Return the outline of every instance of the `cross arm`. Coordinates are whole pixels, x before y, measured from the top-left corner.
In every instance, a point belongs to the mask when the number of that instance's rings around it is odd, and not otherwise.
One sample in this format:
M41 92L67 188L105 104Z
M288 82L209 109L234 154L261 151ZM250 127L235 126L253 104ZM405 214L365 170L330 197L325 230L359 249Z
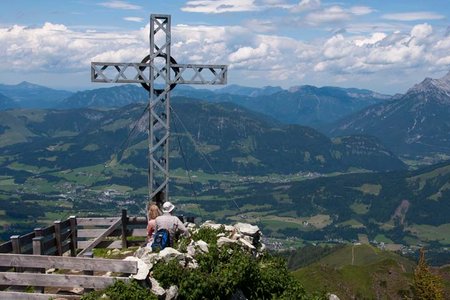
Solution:
M148 83L150 82L148 78L146 70L150 65L147 63L120 63L98 62L91 62L91 82L116 83Z
M175 72L175 78L171 80L172 84L227 84L227 65L218 65L196 64L172 64L171 67Z
M91 62L91 82L116 83L151 83L146 74L149 67L149 63L121 63L99 62ZM190 64L171 64L170 67L175 73L174 78L170 80L170 84L227 84L227 65ZM162 74L155 69L155 78Z

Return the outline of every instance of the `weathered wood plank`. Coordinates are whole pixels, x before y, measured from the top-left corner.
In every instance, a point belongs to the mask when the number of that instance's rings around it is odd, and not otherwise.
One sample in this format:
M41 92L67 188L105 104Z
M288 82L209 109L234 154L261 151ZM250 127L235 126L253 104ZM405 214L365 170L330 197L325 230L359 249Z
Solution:
M71 256L76 256L77 248L78 247L77 242L77 221L76 216L72 216L69 218L70 222L70 229L71 235L70 234L71 245Z
M94 248L102 241L118 228L121 224L122 220L119 218L113 223L111 225L105 232L92 241L90 245L86 246L78 255L78 256L82 256L84 252L90 251Z
M112 240L107 240L99 243L95 248L100 248L117 249L115 248L120 249L121 247L121 241L119 240L110 241ZM78 241L78 249L84 249L91 244L91 241Z
M70 219L70 218L63 221L60 222L61 230L63 231L69 228L70 228Z
M136 228L138 229L133 229L131 232L131 236L138 237L145 237L147 236L147 232L146 228Z
M2 244L0 244L0 253L12 253L13 249L12 247L12 243L13 242L10 241L6 242Z
M106 218L77 218L77 225L80 226L109 226L116 222L119 218L120 221L120 218L104 217Z
M35 233L33 232L29 232L31 233L28 233L19 237L20 244L23 246L23 245L30 244L32 243L32 239L35 237Z
M97 237L103 233L105 232L106 228L102 228L104 229L79 229L78 232L78 238L90 238ZM118 229L116 230L109 235L111 236L120 236L121 234L121 230Z
M48 269L53 268L57 269L84 270L127 273L134 274L137 272L137 262L133 261L127 261L111 259L105 259L74 257L61 257L57 256L35 255L5 254L0 254L0 266L9 267L19 267L42 268Z
M62 248L62 253L66 253L67 251L71 250L72 246L71 241L65 241L67 242L63 243Z
M0 274L0 285L21 286L35 286L58 287L73 287L78 286L84 288L102 289L113 284L116 279L127 281L129 280L128 278L114 277L91 276L79 275L57 274L42 274L26 273L4 272Z
M144 217L129 217L128 220L128 225L141 225L146 226L147 224L147 219Z
M53 225L51 226L47 226L49 227L42 228L42 235L45 236L54 234L55 230Z
M0 291L0 299L19 300L39 300L60 299L80 299L81 297L82 296L76 295L54 294L29 293L21 292Z
M51 248L56 246L56 242L55 238L51 238L47 240L44 240L43 243L43 247L44 251L46 251Z

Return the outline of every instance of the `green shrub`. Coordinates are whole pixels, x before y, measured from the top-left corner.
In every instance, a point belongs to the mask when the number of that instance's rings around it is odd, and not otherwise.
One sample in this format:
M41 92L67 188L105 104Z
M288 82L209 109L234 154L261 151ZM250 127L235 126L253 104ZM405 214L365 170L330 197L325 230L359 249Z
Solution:
M127 283L119 280L104 290L96 291L86 294L82 296L81 300L95 300L99 299L122 300L157 300L157 297L151 293L149 289L141 286L137 281L133 280ZM105 294L108 297L106 298L101 297Z
M168 263L160 262L154 266L153 275L165 289L174 284L179 287L179 300L210 299L229 299L232 294L239 290L249 299L324 299L324 295L315 296L307 295L301 285L291 277L287 269L285 260L277 257L265 256L257 259L237 246L219 248L214 244L209 247L209 253L201 254L195 257L200 267L196 269L183 269L176 260ZM200 234L205 236L204 232Z

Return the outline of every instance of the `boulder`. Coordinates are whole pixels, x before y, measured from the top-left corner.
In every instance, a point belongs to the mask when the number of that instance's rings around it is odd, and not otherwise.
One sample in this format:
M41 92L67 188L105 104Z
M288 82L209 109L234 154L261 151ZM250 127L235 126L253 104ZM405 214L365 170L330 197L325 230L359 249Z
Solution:
M137 274L130 275L131 278L138 280L144 280L146 279L148 275L150 270L150 266L140 259L136 257L130 256L129 256L124 259L126 261L137 261L137 267L138 269Z
M196 242L196 246L198 246L198 247L203 253L207 253L209 252L208 245L207 243L202 240L200 240Z
M328 294L328 299L331 300L340 300L338 296L334 294L330 294L332 293Z
M200 227L202 228L204 227L211 228L217 230L221 228L224 225L220 224L217 224L210 220L205 221Z
M166 262L168 262L175 259L184 262L185 258L185 255L177 250L173 248L169 247L164 248L166 249L161 250L158 254L159 259L163 260Z
M162 288L158 281L152 277L149 277L151 285L151 292L160 298L164 297L166 294L166 292L164 288Z
M233 226L237 229L237 231L240 233L249 236L255 236L260 234L260 230L258 226L249 224L247 223L238 223Z
M239 243L246 248L250 250L256 250L256 247L252 244L246 240L242 238L241 237L238 241L238 243Z
M171 285L169 289L166 290L166 295L165 300L173 300L177 299L178 295L178 287L175 285Z
M225 237L220 237L217 242L217 245L219 248L225 245L228 245L237 243L237 240L235 240Z

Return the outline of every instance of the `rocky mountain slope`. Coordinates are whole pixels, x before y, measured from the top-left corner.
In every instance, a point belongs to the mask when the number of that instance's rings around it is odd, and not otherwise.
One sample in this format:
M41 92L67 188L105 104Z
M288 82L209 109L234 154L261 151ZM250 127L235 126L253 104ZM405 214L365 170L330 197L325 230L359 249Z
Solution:
M424 156L442 153L450 156L450 139L449 135L450 129L450 73L440 79L432 79L428 78L413 87L404 95L395 100L371 106L330 126L329 134L336 135L359 134L372 135L380 139L384 145L398 154L412 156Z

